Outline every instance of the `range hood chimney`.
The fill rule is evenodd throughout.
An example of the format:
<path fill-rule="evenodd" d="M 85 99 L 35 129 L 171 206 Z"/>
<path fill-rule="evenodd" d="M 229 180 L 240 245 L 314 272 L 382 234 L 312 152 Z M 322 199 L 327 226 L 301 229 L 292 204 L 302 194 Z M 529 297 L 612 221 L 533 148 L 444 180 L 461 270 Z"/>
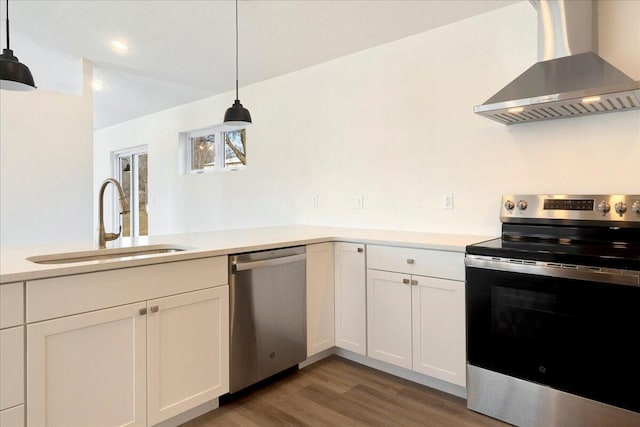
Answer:
<path fill-rule="evenodd" d="M 634 80 L 597 55 L 597 20 L 596 1 L 554 0 L 528 0 L 538 10 L 538 53 L 539 61 L 481 105 L 475 107 L 473 112 L 507 125 L 536 121 L 628 110 L 640 108 L 640 82 Z"/>

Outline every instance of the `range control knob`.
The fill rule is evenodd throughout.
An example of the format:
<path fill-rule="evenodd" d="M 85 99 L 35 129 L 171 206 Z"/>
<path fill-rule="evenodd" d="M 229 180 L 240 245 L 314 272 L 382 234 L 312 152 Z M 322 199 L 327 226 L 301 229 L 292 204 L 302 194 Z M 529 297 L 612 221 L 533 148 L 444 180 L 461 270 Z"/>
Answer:
<path fill-rule="evenodd" d="M 514 209 L 515 205 L 513 201 L 509 200 L 508 200 L 504 203 L 504 207 L 508 210 L 510 211 Z"/>
<path fill-rule="evenodd" d="M 617 202 L 614 206 L 615 212 L 619 214 L 621 217 L 627 210 L 627 205 L 623 202 Z"/>
<path fill-rule="evenodd" d="M 636 215 L 640 215 L 640 200 L 636 200 L 632 205 L 632 209 L 631 207 L 632 212 L 636 214 Z"/>
<path fill-rule="evenodd" d="M 609 203 L 605 201 L 601 201 L 598 205 L 598 211 L 602 213 L 604 217 L 610 210 L 610 205 Z"/>
<path fill-rule="evenodd" d="M 522 210 L 526 210 L 528 206 L 527 202 L 523 200 L 520 200 L 517 205 L 518 209 Z"/>

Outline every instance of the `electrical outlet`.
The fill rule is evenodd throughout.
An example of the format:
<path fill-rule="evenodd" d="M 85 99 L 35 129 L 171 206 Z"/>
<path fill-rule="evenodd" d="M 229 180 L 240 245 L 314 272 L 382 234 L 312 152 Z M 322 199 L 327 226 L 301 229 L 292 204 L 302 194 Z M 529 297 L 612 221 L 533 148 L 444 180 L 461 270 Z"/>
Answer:
<path fill-rule="evenodd" d="M 313 194 L 311 198 L 311 206 L 315 208 L 316 207 L 318 207 L 318 196 L 317 194 Z"/>
<path fill-rule="evenodd" d="M 453 208 L 453 193 L 446 193 L 442 195 L 442 209 L 448 210 L 452 210 Z"/>
<path fill-rule="evenodd" d="M 360 209 L 364 208 L 363 207 L 363 195 L 361 194 L 359 194 L 355 196 L 355 208 Z"/>

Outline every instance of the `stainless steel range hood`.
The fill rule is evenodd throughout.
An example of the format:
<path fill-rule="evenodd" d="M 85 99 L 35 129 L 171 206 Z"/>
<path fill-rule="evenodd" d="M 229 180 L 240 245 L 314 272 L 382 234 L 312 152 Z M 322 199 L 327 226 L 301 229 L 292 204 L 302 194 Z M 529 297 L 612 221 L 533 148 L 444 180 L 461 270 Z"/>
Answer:
<path fill-rule="evenodd" d="M 529 0 L 538 11 L 538 55 L 540 60 L 484 103 L 474 108 L 475 113 L 507 125 L 536 121 L 629 110 L 640 108 L 640 81 L 635 81 L 596 54 L 597 48 L 596 1 L 556 0 Z"/>

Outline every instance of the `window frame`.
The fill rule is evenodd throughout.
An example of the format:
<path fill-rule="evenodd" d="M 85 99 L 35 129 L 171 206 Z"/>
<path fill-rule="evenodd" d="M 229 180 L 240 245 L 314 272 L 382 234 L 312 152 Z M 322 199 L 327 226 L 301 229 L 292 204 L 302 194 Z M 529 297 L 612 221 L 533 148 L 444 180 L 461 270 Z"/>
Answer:
<path fill-rule="evenodd" d="M 216 166 L 219 165 L 218 134 L 214 132 L 198 132 L 198 134 L 190 133 L 187 137 L 187 169 L 189 173 L 196 174 L 211 172 L 216 169 Z M 196 169 L 193 168 L 193 164 L 194 158 L 193 153 L 194 149 L 193 145 L 193 139 L 208 136 L 212 134 L 214 138 L 213 145 L 214 156 L 213 159 L 213 167 L 208 168 Z"/>
<path fill-rule="evenodd" d="M 120 163 L 120 159 L 127 157 L 131 159 L 129 164 L 131 170 L 129 196 L 130 213 L 129 222 L 130 238 L 141 237 L 140 233 L 139 190 L 140 185 L 137 171 L 139 167 L 138 161 L 138 156 L 143 155 L 147 155 L 147 163 L 148 161 L 148 145 L 141 145 L 113 151 L 111 157 L 112 163 L 113 177 L 117 179 L 119 183 L 123 183 L 123 177 Z M 119 196 L 117 192 L 113 190 L 112 215 L 113 230 L 122 230 L 124 225 L 120 213 Z"/>
<path fill-rule="evenodd" d="M 236 128 L 220 132 L 221 145 L 222 145 L 220 154 L 222 159 L 221 165 L 224 170 L 233 171 L 237 170 L 246 169 L 246 159 L 247 151 L 246 146 L 244 147 L 245 153 L 244 151 L 245 161 L 242 165 L 229 166 L 229 168 L 226 164 L 226 134 L 232 132 L 240 131 L 245 130 L 245 140 L 247 139 L 246 134 L 246 127 L 241 128 Z"/>
<path fill-rule="evenodd" d="M 190 131 L 183 132 L 182 137 L 184 152 L 184 160 L 183 158 L 184 172 L 187 174 L 204 174 L 216 172 L 235 171 L 246 169 L 246 164 L 229 167 L 225 165 L 226 160 L 225 155 L 226 144 L 225 137 L 225 133 L 237 131 L 245 130 L 245 140 L 247 137 L 246 126 L 238 127 L 239 126 L 218 125 Z M 203 137 L 209 135 L 214 135 L 214 166 L 210 168 L 197 169 L 193 169 L 193 138 Z"/>

